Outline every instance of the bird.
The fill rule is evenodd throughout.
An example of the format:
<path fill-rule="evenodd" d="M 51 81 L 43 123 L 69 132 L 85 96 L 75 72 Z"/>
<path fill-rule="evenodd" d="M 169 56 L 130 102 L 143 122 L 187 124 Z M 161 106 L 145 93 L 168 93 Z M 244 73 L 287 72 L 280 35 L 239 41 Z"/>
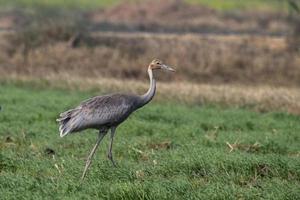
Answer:
<path fill-rule="evenodd" d="M 59 124 L 59 133 L 61 138 L 69 134 L 82 131 L 88 129 L 94 129 L 98 130 L 98 136 L 97 141 L 86 160 L 85 166 L 81 178 L 82 181 L 84 179 L 93 159 L 93 157 L 101 141 L 110 129 L 110 142 L 107 157 L 116 168 L 116 164 L 113 158 L 112 149 L 115 134 L 117 127 L 129 117 L 133 112 L 149 103 L 154 97 L 156 90 L 156 81 L 153 75 L 153 71 L 162 69 L 168 71 L 175 72 L 175 69 L 165 64 L 159 59 L 154 59 L 148 66 L 148 70 L 147 70 L 150 82 L 149 90 L 145 94 L 141 95 L 130 94 L 116 93 L 93 97 L 82 102 L 76 107 L 60 114 L 58 119 L 56 120 Z"/>

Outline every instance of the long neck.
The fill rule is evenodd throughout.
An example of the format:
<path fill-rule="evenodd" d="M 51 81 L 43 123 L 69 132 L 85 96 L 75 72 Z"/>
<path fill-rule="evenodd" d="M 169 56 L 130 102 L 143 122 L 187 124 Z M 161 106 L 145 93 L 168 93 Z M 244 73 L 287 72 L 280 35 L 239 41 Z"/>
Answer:
<path fill-rule="evenodd" d="M 148 73 L 150 81 L 150 86 L 148 90 L 145 94 L 140 96 L 141 98 L 140 97 L 139 107 L 140 107 L 150 102 L 154 96 L 155 95 L 156 87 L 156 82 L 154 78 L 153 79 L 153 74 L 152 69 L 148 68 Z"/>

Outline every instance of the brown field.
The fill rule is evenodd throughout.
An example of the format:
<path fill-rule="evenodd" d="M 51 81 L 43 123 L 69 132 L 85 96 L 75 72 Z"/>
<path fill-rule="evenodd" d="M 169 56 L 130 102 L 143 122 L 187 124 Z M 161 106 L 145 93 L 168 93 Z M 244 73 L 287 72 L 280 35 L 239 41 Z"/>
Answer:
<path fill-rule="evenodd" d="M 204 33 L 227 34 L 233 33 L 238 34 L 244 33 L 253 34 L 263 34 L 284 35 L 289 28 L 288 21 L 290 20 L 287 14 L 273 11 L 260 11 L 246 10 L 240 11 L 222 12 L 203 6 L 189 4 L 180 0 L 168 0 L 158 3 L 153 3 L 153 1 L 147 1 L 131 2 L 126 2 L 108 9 L 94 11 L 87 14 L 87 19 L 94 24 L 96 29 L 120 30 L 135 31 L 185 33 Z"/>
<path fill-rule="evenodd" d="M 300 82 L 300 55 L 287 51 L 285 38 L 280 37 L 241 35 L 223 36 L 215 35 L 203 35 L 187 34 L 183 35 L 171 34 L 122 33 L 102 32 L 92 34 L 89 38 L 82 41 L 78 47 L 73 48 L 66 42 L 59 42 L 38 47 L 29 50 L 24 47 L 17 50 L 11 55 L 5 51 L 1 54 L 0 67 L 1 74 L 8 74 L 17 72 L 24 75 L 33 75 L 42 77 L 49 73 L 69 73 L 70 75 L 86 77 L 102 77 L 147 80 L 147 76 L 145 73 L 147 65 L 153 58 L 157 58 L 161 59 L 167 63 L 176 67 L 178 72 L 174 75 L 159 75 L 159 79 L 165 81 L 183 81 L 197 83 L 207 83 L 220 84 L 235 83 L 247 85 L 258 85 L 256 84 L 283 86 L 297 86 Z"/>

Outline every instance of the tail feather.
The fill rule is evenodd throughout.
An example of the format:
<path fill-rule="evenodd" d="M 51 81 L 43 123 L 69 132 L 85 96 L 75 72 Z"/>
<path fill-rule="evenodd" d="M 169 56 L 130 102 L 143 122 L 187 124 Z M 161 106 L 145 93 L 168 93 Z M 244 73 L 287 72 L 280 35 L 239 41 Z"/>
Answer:
<path fill-rule="evenodd" d="M 70 132 L 71 132 L 71 127 L 70 129 L 69 123 L 68 123 L 71 118 L 66 118 L 64 119 L 60 121 L 59 120 L 60 125 L 59 127 L 60 137 L 64 137 L 66 135 Z"/>
<path fill-rule="evenodd" d="M 80 107 L 78 108 L 72 109 L 62 113 L 60 115 L 61 118 L 66 117 L 72 115 L 72 113 L 73 113 L 81 109 Z"/>
<path fill-rule="evenodd" d="M 70 110 L 60 114 L 60 118 L 59 118 L 55 121 L 59 122 L 59 127 L 60 137 L 63 137 L 69 133 L 71 133 L 76 127 L 76 123 L 78 120 L 76 116 L 77 116 L 78 112 L 76 112 L 80 109 L 74 109 Z"/>

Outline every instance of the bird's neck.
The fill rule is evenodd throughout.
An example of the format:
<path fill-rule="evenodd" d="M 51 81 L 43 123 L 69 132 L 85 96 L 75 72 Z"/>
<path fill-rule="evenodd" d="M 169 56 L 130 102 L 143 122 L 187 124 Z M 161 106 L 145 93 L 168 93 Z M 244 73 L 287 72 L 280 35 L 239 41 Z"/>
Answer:
<path fill-rule="evenodd" d="M 145 94 L 140 96 L 141 97 L 141 101 L 139 107 L 140 107 L 150 102 L 154 96 L 155 95 L 156 87 L 156 82 L 154 78 L 153 77 L 153 73 L 151 68 L 148 68 L 148 73 L 150 81 L 150 86 L 148 90 Z"/>

